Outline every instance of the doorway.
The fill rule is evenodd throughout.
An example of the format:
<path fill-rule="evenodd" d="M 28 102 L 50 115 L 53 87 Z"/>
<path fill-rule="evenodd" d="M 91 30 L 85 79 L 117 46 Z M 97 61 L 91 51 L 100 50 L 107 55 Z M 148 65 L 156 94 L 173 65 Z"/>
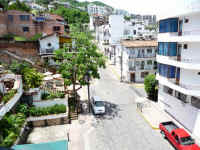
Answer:
<path fill-rule="evenodd" d="M 135 73 L 130 73 L 130 80 L 131 82 L 135 82 Z"/>

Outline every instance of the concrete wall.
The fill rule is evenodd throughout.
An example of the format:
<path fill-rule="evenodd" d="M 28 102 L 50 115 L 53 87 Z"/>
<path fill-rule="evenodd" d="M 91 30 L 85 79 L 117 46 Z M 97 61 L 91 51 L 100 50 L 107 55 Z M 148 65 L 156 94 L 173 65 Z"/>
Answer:
<path fill-rule="evenodd" d="M 59 49 L 59 39 L 56 35 L 56 34 L 53 35 L 48 37 L 40 40 L 39 43 L 40 41 L 40 53 L 46 53 L 46 49 L 52 49 L 56 50 Z M 52 46 L 48 46 L 49 42 L 51 45 Z"/>
<path fill-rule="evenodd" d="M 159 89 L 159 93 L 158 97 L 159 103 L 162 103 L 164 109 L 168 112 L 173 116 L 175 117 L 177 121 L 178 121 L 188 129 L 194 134 L 200 137 L 200 128 L 199 130 L 200 122 L 200 113 L 199 109 L 196 108 L 191 106 L 189 103 L 184 103 L 179 100 L 175 97 L 167 94 L 165 93 L 163 93 L 162 89 L 163 88 Z"/>
<path fill-rule="evenodd" d="M 110 16 L 109 16 L 110 32 L 111 36 L 110 41 L 111 45 L 113 43 L 119 43 L 121 38 L 122 38 L 124 30 L 124 17 L 121 15 L 112 15 Z"/>

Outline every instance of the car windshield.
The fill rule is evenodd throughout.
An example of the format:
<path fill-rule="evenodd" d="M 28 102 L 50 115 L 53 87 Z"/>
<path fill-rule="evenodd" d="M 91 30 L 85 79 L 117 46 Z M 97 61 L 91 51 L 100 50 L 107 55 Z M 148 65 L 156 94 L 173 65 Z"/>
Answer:
<path fill-rule="evenodd" d="M 195 143 L 193 139 L 189 136 L 187 137 L 180 138 L 180 141 L 182 145 L 191 145 Z"/>
<path fill-rule="evenodd" d="M 95 106 L 100 107 L 104 106 L 104 103 L 101 101 L 96 101 L 95 104 Z"/>

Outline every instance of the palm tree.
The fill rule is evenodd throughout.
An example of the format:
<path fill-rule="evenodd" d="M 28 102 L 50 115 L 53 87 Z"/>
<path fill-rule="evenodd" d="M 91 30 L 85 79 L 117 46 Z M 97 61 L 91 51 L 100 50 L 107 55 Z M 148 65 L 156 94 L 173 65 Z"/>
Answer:
<path fill-rule="evenodd" d="M 0 8 L 4 9 L 3 10 L 3 11 L 7 11 L 9 2 L 11 1 L 9 0 L 1 0 L 0 3 Z"/>

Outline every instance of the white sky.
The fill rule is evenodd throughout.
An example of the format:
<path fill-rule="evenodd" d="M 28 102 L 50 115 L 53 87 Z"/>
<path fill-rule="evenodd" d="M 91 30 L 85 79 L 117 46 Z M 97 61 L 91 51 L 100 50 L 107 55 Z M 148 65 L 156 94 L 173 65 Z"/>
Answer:
<path fill-rule="evenodd" d="M 153 14 L 157 15 L 158 18 L 168 15 L 172 16 L 178 14 L 182 13 L 185 11 L 186 7 L 186 2 L 191 1 L 189 0 L 98 0 L 105 3 L 115 8 L 127 10 L 129 13 L 138 14 Z M 87 0 L 90 1 L 90 2 L 95 0 Z M 78 0 L 81 1 L 86 1 L 84 0 Z"/>

